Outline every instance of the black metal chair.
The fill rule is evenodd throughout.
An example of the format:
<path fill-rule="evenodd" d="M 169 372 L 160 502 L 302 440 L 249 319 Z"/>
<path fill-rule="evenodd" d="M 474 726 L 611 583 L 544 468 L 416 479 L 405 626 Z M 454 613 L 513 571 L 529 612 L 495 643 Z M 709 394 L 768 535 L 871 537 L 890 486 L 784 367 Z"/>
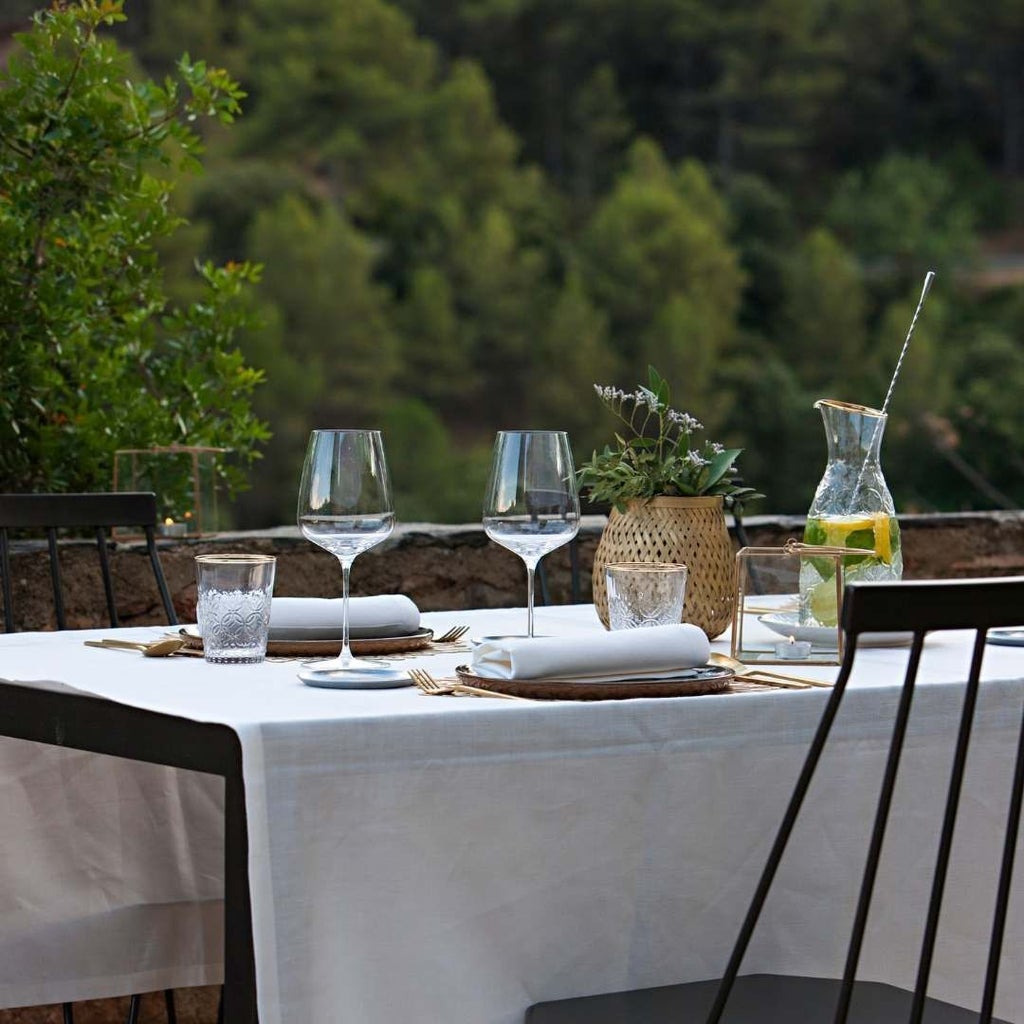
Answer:
<path fill-rule="evenodd" d="M 1024 721 L 1021 725 L 999 875 L 995 884 L 993 920 L 980 1011 L 976 1013 L 926 996 L 971 733 L 987 629 L 1024 623 L 1024 577 L 1006 579 L 852 584 L 846 590 L 842 619 L 847 642 L 839 676 L 818 727 L 723 977 L 718 980 L 541 1003 L 527 1011 L 527 1024 L 716 1024 L 720 1021 L 748 1024 L 975 1024 L 1006 1024 L 992 1017 L 1024 790 Z M 738 978 L 739 969 L 828 738 L 855 661 L 858 637 L 867 632 L 914 632 L 909 661 L 897 709 L 842 978 L 838 980 L 761 974 Z M 927 631 L 973 629 L 976 635 L 953 757 L 928 908 L 922 931 L 918 970 L 913 993 L 890 985 L 855 980 L 913 697 L 923 640 Z M 992 893 L 978 893 L 980 899 L 990 900 Z"/>
<path fill-rule="evenodd" d="M 157 522 L 156 496 L 149 491 L 115 493 L 43 494 L 0 494 L 0 576 L 2 580 L 5 632 L 15 632 L 9 550 L 10 544 L 9 534 L 12 529 L 42 531 L 47 537 L 55 613 L 58 629 L 67 629 L 58 545 L 58 531 L 62 529 L 92 530 L 95 536 L 110 624 L 113 628 L 119 625 L 107 550 L 108 543 L 107 530 L 117 527 L 140 529 L 144 534 L 154 577 L 169 624 L 176 625 L 177 620 L 156 549 L 154 529 Z"/>
<path fill-rule="evenodd" d="M 155 495 L 150 492 L 30 494 L 0 494 L 0 583 L 2 587 L 5 632 L 15 632 L 15 626 L 10 561 L 10 530 L 45 532 L 47 539 L 55 615 L 58 629 L 67 629 L 57 531 L 64 530 L 92 530 L 95 538 L 110 625 L 116 628 L 119 624 L 108 554 L 108 530 L 119 526 L 140 530 L 144 533 L 154 577 L 169 624 L 174 625 L 178 622 L 157 553 L 154 529 L 158 521 Z M 141 996 L 131 995 L 126 1024 L 136 1024 L 141 1006 Z M 168 1024 L 176 1024 L 176 1012 L 173 994 L 169 989 L 164 995 Z M 63 1004 L 63 1024 L 73 1024 L 72 1004 Z"/>

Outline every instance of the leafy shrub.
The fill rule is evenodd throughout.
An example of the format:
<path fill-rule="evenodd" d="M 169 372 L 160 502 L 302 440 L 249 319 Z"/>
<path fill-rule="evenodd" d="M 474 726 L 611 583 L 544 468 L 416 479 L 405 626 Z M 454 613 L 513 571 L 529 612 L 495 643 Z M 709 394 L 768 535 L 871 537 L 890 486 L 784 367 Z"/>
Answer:
<path fill-rule="evenodd" d="M 178 172 L 199 168 L 200 140 L 192 124 L 200 117 L 231 123 L 244 93 L 225 71 L 182 57 L 164 84 L 133 80 L 129 58 L 102 34 L 103 27 L 124 20 L 121 0 L 78 0 L 35 14 L 31 30 L 18 36 L 0 85 L 0 490 L 84 490 L 109 488 L 115 448 L 188 443 L 232 448 L 244 463 L 256 457 L 255 444 L 269 436 L 265 425 L 253 416 L 249 401 L 263 374 L 247 366 L 234 344 L 237 332 L 253 324 L 245 293 L 260 271 L 254 264 L 196 264 L 203 294 L 189 305 L 175 305 L 166 295 L 158 246 L 184 224 L 169 204 Z M 222 470 L 231 488 L 244 483 L 241 464 Z"/>

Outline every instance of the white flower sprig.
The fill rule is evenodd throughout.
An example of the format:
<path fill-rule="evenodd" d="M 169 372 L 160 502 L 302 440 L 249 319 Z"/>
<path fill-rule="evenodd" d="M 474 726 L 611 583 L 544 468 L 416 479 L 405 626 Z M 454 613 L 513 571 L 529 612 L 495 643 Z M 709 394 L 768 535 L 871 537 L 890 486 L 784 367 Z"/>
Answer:
<path fill-rule="evenodd" d="M 579 470 L 580 487 L 589 487 L 591 501 L 613 503 L 622 510 L 628 500 L 663 495 L 687 496 L 722 495 L 734 503 L 750 497 L 760 497 L 751 488 L 737 485 L 734 463 L 742 449 L 727 449 L 718 442 L 708 441 L 696 445 L 692 435 L 705 429 L 702 423 L 691 414 L 671 408 L 669 386 L 654 367 L 649 367 L 649 383 L 629 392 L 610 385 L 593 385 L 597 396 L 626 428 L 626 436 L 616 432 L 616 447 L 607 446 Z"/>

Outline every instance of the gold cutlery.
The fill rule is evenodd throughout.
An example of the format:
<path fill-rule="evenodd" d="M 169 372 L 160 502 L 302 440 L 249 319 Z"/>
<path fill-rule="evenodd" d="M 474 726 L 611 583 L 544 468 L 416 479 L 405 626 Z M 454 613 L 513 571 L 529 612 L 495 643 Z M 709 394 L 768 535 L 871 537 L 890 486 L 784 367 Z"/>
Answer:
<path fill-rule="evenodd" d="M 443 634 L 434 638 L 432 643 L 454 643 L 458 641 L 468 632 L 470 627 L 466 625 L 452 627 Z"/>
<path fill-rule="evenodd" d="M 95 647 L 106 649 L 139 651 L 146 657 L 165 657 L 179 652 L 185 645 L 184 639 L 171 637 L 151 642 L 142 642 L 111 639 L 103 639 L 98 641 L 90 640 L 84 641 L 86 646 Z"/>
<path fill-rule="evenodd" d="M 510 694 L 495 692 L 459 682 L 439 682 L 428 672 L 418 669 L 409 669 L 409 676 L 422 693 L 432 696 L 455 695 L 467 695 L 514 700 L 525 700 L 529 699 Z"/>
<path fill-rule="evenodd" d="M 771 685 L 790 688 L 833 687 L 832 683 L 822 680 L 767 670 L 755 665 L 749 665 L 722 653 L 712 652 L 709 656 L 709 663 L 732 670 L 737 676 Z"/>

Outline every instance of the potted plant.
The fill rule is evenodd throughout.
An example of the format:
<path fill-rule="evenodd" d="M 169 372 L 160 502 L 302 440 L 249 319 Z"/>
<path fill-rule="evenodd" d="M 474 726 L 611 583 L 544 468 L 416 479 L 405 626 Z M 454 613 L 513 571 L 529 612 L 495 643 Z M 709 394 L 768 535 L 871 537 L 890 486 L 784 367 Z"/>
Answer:
<path fill-rule="evenodd" d="M 690 568 L 683 619 L 699 626 L 713 639 L 731 624 L 735 595 L 733 580 L 733 552 L 724 517 L 724 504 L 761 496 L 737 481 L 735 462 L 743 449 L 728 449 L 714 441 L 695 442 L 694 436 L 705 428 L 695 417 L 672 408 L 669 385 L 652 365 L 647 384 L 630 393 L 611 386 L 594 385 L 599 398 L 621 422 L 614 441 L 579 469 L 578 480 L 593 502 L 609 502 L 613 506 L 595 555 L 592 580 L 595 606 L 604 625 L 608 624 L 604 566 L 612 561 L 655 561 L 684 563 Z"/>

